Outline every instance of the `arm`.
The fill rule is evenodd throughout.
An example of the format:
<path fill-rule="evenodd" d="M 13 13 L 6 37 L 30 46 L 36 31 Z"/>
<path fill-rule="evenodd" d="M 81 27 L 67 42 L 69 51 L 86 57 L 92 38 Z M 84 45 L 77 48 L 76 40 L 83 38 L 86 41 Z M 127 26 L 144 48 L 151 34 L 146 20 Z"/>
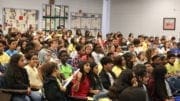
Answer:
<path fill-rule="evenodd" d="M 73 89 L 77 92 L 79 89 L 80 82 L 82 77 L 82 73 L 78 72 L 78 73 L 75 80 L 73 85 Z"/>

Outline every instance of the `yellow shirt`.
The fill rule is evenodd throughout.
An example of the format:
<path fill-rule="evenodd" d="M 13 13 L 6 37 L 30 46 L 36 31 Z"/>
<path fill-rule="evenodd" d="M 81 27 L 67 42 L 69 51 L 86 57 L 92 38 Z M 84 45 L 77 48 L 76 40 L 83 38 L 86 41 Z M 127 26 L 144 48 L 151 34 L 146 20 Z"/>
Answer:
<path fill-rule="evenodd" d="M 42 82 L 39 75 L 38 71 L 36 67 L 33 67 L 33 68 L 28 65 L 26 65 L 25 68 L 28 74 L 29 79 L 30 83 L 30 85 L 34 85 L 38 87 L 42 87 Z"/>
<path fill-rule="evenodd" d="M 0 55 L 0 63 L 3 64 L 7 64 L 9 62 L 10 58 L 8 54 L 4 52 L 2 53 L 4 54 Z"/>
<path fill-rule="evenodd" d="M 174 63 L 176 70 L 176 72 L 180 73 L 180 59 L 176 59 L 175 63 Z"/>
<path fill-rule="evenodd" d="M 165 66 L 167 70 L 168 73 L 171 74 L 176 74 L 176 69 L 175 65 L 170 65 L 172 64 L 167 63 Z"/>
<path fill-rule="evenodd" d="M 74 45 L 73 44 L 69 44 L 68 47 L 68 53 L 74 52 L 76 50 Z"/>
<path fill-rule="evenodd" d="M 114 66 L 112 70 L 112 72 L 116 75 L 117 79 L 123 70 L 119 67 L 117 66 L 116 66 Z M 127 68 L 123 67 L 121 68 L 125 69 Z"/>
<path fill-rule="evenodd" d="M 148 47 L 147 43 L 146 42 L 142 42 L 142 45 L 143 51 L 146 51 Z"/>

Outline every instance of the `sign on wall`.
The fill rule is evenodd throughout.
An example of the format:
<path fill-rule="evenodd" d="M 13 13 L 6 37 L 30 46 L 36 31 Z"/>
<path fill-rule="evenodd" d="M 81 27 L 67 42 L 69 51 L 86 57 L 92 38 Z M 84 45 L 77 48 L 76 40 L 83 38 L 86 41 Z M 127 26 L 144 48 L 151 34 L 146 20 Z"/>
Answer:
<path fill-rule="evenodd" d="M 4 8 L 3 10 L 4 18 L 3 16 L 3 21 L 5 26 L 5 30 L 6 30 L 11 27 L 15 27 L 16 28 L 20 31 L 23 32 L 27 30 L 29 26 L 31 26 L 35 29 L 39 28 L 38 27 L 38 10 L 24 9 L 8 8 Z"/>
<path fill-rule="evenodd" d="M 176 18 L 163 18 L 163 30 L 175 30 L 176 24 Z"/>

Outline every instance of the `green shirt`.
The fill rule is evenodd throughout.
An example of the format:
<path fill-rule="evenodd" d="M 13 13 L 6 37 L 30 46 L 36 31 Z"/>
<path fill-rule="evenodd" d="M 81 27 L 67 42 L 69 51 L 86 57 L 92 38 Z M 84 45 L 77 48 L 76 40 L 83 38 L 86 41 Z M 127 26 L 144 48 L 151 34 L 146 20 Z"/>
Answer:
<path fill-rule="evenodd" d="M 60 65 L 60 73 L 62 73 L 64 75 L 65 79 L 69 78 L 71 76 L 72 72 L 72 66 L 68 64 L 64 65 L 62 65 L 64 64 Z"/>

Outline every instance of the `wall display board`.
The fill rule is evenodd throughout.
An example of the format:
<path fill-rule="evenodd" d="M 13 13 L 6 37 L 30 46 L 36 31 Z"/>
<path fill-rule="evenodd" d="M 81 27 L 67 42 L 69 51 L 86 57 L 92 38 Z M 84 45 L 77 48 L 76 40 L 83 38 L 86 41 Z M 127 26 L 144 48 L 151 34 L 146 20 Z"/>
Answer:
<path fill-rule="evenodd" d="M 72 28 L 75 32 L 76 29 L 81 29 L 83 33 L 86 29 L 87 30 L 91 31 L 94 36 L 98 33 L 97 32 L 101 31 L 101 30 L 102 15 L 101 14 L 91 13 L 74 12 L 71 13 L 71 30 Z"/>
<path fill-rule="evenodd" d="M 18 29 L 18 30 L 22 32 L 26 31 L 29 27 L 30 26 L 32 26 L 35 30 L 38 29 L 38 10 L 26 9 L 9 8 L 8 8 L 4 8 L 3 11 L 3 22 L 5 26 L 4 29 L 7 30 L 9 29 L 7 28 L 14 27 Z"/>
<path fill-rule="evenodd" d="M 43 7 L 43 30 L 47 32 L 50 31 L 58 30 L 57 29 L 58 26 L 62 26 L 67 27 L 68 25 L 68 21 L 67 21 L 69 13 L 69 7 L 65 5 L 52 5 L 44 4 Z"/>
<path fill-rule="evenodd" d="M 176 18 L 163 18 L 163 30 L 175 30 L 176 24 Z"/>

